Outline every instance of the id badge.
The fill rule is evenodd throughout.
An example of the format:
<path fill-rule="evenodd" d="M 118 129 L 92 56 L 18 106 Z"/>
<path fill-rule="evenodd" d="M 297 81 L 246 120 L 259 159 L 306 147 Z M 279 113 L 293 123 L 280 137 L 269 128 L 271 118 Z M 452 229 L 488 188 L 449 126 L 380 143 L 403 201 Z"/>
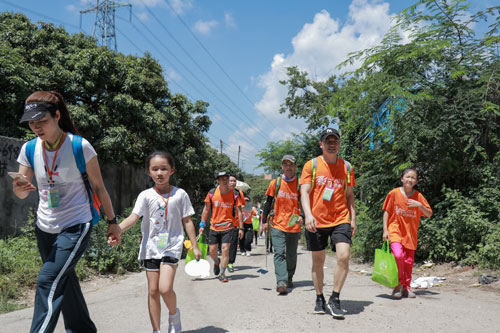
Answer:
<path fill-rule="evenodd" d="M 334 188 L 332 186 L 331 188 L 327 187 L 326 187 L 323 194 L 323 199 L 327 201 L 330 201 L 332 197 L 334 192 Z"/>
<path fill-rule="evenodd" d="M 292 215 L 288 223 L 288 226 L 294 226 L 299 220 L 300 216 L 296 214 L 292 214 Z"/>
<path fill-rule="evenodd" d="M 168 238 L 168 234 L 167 232 L 166 232 L 159 233 L 157 245 L 158 249 L 165 249 L 167 246 Z"/>
<path fill-rule="evenodd" d="M 59 190 L 55 189 L 50 189 L 52 190 L 48 190 L 48 202 L 49 208 L 55 208 L 59 207 L 60 202 L 59 197 Z"/>

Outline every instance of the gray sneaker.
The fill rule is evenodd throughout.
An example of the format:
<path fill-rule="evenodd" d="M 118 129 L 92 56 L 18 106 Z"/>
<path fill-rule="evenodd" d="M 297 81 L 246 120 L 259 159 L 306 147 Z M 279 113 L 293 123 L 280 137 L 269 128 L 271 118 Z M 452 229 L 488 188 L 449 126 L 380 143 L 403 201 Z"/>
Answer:
<path fill-rule="evenodd" d="M 324 314 L 326 313 L 331 314 L 329 309 L 327 308 L 325 299 L 322 297 L 316 299 L 314 311 L 315 314 Z"/>
<path fill-rule="evenodd" d="M 284 281 L 279 281 L 277 284 L 276 291 L 281 295 L 286 295 L 288 293 L 287 288 L 287 283 Z"/>
<path fill-rule="evenodd" d="M 340 301 L 338 298 L 330 297 L 328 303 L 327 302 L 327 307 L 330 311 L 333 318 L 338 319 L 344 319 L 344 313 L 340 305 Z"/>
<path fill-rule="evenodd" d="M 400 299 L 403 295 L 403 287 L 402 285 L 398 285 L 393 289 L 392 296 L 397 299 Z"/>

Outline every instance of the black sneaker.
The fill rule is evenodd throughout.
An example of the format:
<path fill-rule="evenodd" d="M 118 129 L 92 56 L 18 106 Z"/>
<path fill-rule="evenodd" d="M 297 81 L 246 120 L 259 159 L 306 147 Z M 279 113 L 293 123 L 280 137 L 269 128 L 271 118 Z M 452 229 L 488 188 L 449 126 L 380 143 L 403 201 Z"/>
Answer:
<path fill-rule="evenodd" d="M 220 261 L 217 259 L 216 263 L 214 260 L 214 266 L 213 271 L 215 276 L 218 276 L 220 272 L 220 268 L 219 265 Z"/>
<path fill-rule="evenodd" d="M 294 288 L 294 286 L 292 278 L 289 278 L 287 283 L 287 287 L 290 288 Z"/>
<path fill-rule="evenodd" d="M 340 300 L 337 298 L 330 297 L 328 303 L 327 302 L 327 307 L 329 310 L 331 315 L 336 319 L 344 319 L 344 313 L 340 305 Z"/>
<path fill-rule="evenodd" d="M 321 298 L 317 298 L 316 301 L 314 311 L 315 314 L 323 314 L 327 313 L 330 314 L 330 312 L 326 305 L 326 302 L 324 298 L 322 296 Z"/>

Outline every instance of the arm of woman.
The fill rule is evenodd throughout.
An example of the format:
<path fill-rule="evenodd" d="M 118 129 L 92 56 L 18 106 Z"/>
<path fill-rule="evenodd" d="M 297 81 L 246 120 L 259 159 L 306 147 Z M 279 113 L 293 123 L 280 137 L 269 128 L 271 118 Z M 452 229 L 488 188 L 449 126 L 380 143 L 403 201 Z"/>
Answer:
<path fill-rule="evenodd" d="M 24 176 L 24 181 L 18 178 L 13 181 L 13 191 L 16 196 L 21 199 L 25 199 L 28 196 L 30 192 L 36 190 L 36 188 L 31 182 L 34 175 L 34 172 L 32 168 L 19 164 L 18 172 Z"/>
<path fill-rule="evenodd" d="M 384 211 L 383 216 L 383 241 L 385 241 L 389 240 L 388 223 L 389 213 L 386 211 Z"/>
<path fill-rule="evenodd" d="M 93 189 L 96 193 L 100 200 L 105 214 L 107 219 L 111 220 L 115 218 L 115 214 L 113 208 L 109 195 L 105 187 L 100 170 L 99 164 L 96 156 L 95 156 L 87 162 L 86 166 L 86 170 L 91 184 Z M 117 242 L 120 242 L 121 231 L 120 227 L 116 224 L 109 224 L 107 234 L 108 240 L 110 236 Z"/>
<path fill-rule="evenodd" d="M 187 234 L 191 242 L 193 248 L 193 252 L 197 260 L 201 259 L 201 252 L 198 247 L 197 244 L 195 229 L 191 216 L 187 216 L 182 219 Z"/>

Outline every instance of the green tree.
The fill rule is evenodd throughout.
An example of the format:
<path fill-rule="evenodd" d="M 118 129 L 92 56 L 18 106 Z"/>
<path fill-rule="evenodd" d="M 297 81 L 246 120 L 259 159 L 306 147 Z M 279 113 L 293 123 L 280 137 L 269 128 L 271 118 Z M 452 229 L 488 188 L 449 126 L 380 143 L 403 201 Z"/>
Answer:
<path fill-rule="evenodd" d="M 470 13 L 468 4 L 461 0 L 422 0 L 400 13 L 393 26 L 380 45 L 352 55 L 343 65 L 359 61 L 362 65 L 355 71 L 331 78 L 325 82 L 313 82 L 307 78 L 307 73 L 289 67 L 289 78 L 284 82 L 288 87 L 288 96 L 281 108 L 291 116 L 305 118 L 310 130 L 315 130 L 337 117 L 341 123 L 343 155 L 351 161 L 357 171 L 357 182 L 365 200 L 358 239 L 366 244 L 364 254 L 372 253 L 372 249 L 381 241 L 381 207 L 385 196 L 391 188 L 398 185 L 400 173 L 405 167 L 416 166 L 419 170 L 419 187 L 432 205 L 447 208 L 436 212 L 428 225 L 457 213 L 458 206 L 443 201 L 457 199 L 448 192 L 459 190 L 472 205 L 483 208 L 481 196 L 484 188 L 497 195 L 489 196 L 496 203 L 500 202 L 497 190 L 500 180 L 500 63 L 498 50 L 500 18 L 498 6 L 476 13 Z M 490 226 L 497 225 L 500 218 L 499 205 L 494 204 L 487 208 Z M 466 240 L 473 243 L 470 251 L 476 251 L 485 241 L 484 232 Z M 485 34 L 478 36 L 471 27 L 479 21 L 486 21 L 489 27 Z M 431 248 L 434 244 L 430 238 L 420 247 Z M 406 31 L 409 40 L 404 40 L 400 31 Z M 431 255 L 430 251 L 420 251 L 424 255 Z M 435 259 L 445 258 L 436 254 Z"/>

